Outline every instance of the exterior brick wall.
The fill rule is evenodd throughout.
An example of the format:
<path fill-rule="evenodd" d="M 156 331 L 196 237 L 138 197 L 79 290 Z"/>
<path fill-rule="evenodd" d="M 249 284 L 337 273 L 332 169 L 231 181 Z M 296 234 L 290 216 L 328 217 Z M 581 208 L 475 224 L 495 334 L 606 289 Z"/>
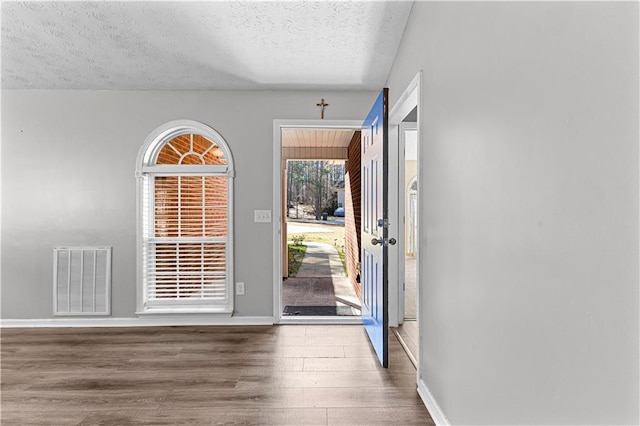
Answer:
<path fill-rule="evenodd" d="M 361 246 L 360 235 L 361 213 L 361 185 L 360 181 L 361 169 L 360 132 L 356 131 L 351 141 L 348 150 L 348 160 L 346 163 L 345 186 L 345 239 L 346 261 L 349 278 L 359 298 L 361 298 L 361 286 L 357 278 L 360 274 L 360 258 Z"/>
<path fill-rule="evenodd" d="M 227 177 L 221 176 L 155 176 L 155 237 L 223 237 L 227 235 L 227 202 L 228 186 Z"/>
<path fill-rule="evenodd" d="M 200 135 L 185 134 L 177 137 L 168 142 L 161 150 L 156 161 L 157 164 L 177 165 L 178 164 L 196 164 L 219 165 L 226 164 L 226 160 L 217 146 L 212 142 Z M 203 162 L 200 156 L 202 156 L 204 163 Z"/>
<path fill-rule="evenodd" d="M 157 237 L 221 237 L 227 235 L 228 187 L 227 176 L 157 176 L 155 187 L 155 228 Z M 226 164 L 226 160 L 213 142 L 199 135 L 187 134 L 174 138 L 163 147 L 158 155 L 157 164 L 205 164 L 209 165 Z"/>

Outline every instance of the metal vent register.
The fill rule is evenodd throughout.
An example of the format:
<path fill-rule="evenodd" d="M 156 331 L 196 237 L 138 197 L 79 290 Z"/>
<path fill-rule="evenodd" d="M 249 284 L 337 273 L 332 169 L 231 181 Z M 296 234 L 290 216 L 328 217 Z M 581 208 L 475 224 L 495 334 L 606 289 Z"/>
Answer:
<path fill-rule="evenodd" d="M 111 247 L 71 247 L 62 246 L 54 248 L 54 313 L 59 316 L 88 315 L 110 315 L 111 259 Z"/>

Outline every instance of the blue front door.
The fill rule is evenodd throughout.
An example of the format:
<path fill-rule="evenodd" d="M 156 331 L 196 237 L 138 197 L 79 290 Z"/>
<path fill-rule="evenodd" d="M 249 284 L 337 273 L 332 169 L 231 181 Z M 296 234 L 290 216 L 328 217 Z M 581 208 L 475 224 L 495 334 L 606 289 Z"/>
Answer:
<path fill-rule="evenodd" d="M 387 243 L 388 239 L 387 200 L 388 162 L 387 158 L 388 146 L 388 89 L 384 88 L 378 97 L 363 124 L 361 135 L 361 184 L 362 188 L 361 201 L 362 208 L 361 225 L 361 235 L 362 253 L 361 259 L 362 305 L 362 320 L 370 340 L 383 367 L 388 367 L 388 279 L 387 262 L 388 256 Z"/>

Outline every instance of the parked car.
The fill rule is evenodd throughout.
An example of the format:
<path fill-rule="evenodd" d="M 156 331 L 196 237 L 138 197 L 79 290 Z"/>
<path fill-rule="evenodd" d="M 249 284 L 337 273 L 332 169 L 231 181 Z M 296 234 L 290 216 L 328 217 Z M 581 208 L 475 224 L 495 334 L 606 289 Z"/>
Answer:
<path fill-rule="evenodd" d="M 343 207 L 338 207 L 334 212 L 334 216 L 339 217 L 344 217 L 345 213 L 345 211 Z"/>

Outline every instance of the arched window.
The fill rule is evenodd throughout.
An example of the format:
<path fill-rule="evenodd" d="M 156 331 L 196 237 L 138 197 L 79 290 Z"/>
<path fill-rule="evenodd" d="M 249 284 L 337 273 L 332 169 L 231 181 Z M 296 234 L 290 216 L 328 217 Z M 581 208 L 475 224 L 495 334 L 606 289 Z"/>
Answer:
<path fill-rule="evenodd" d="M 230 150 L 221 135 L 211 128 L 199 122 L 181 120 L 168 123 L 155 130 L 147 139 L 139 152 L 137 160 L 139 229 L 138 236 L 138 313 L 231 313 L 233 309 L 233 236 L 232 232 L 233 164 Z"/>

